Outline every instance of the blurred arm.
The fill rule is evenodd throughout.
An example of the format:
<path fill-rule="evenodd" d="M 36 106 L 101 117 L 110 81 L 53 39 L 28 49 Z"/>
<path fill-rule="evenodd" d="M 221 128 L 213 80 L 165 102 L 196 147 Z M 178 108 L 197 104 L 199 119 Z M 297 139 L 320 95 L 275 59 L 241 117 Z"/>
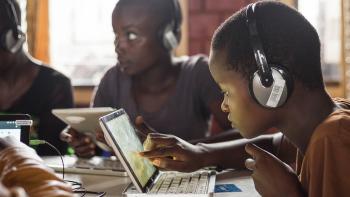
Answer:
<path fill-rule="evenodd" d="M 12 138 L 0 139 L 0 171 L 2 179 L 1 183 L 13 193 L 20 197 L 23 193 L 23 189 L 28 196 L 62 196 L 64 197 L 73 196 L 71 188 L 55 175 L 53 171 L 44 165 L 39 157 L 34 150 L 19 142 L 17 142 Z"/>

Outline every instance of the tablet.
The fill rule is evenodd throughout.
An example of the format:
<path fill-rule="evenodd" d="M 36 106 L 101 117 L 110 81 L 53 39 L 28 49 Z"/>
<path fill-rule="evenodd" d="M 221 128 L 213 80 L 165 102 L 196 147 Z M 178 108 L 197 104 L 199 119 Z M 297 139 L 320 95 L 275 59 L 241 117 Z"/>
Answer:
<path fill-rule="evenodd" d="M 30 128 L 32 124 L 32 121 L 30 115 L 24 114 L 1 114 L 0 117 L 0 138 L 11 136 L 15 137 L 17 139 L 27 145 L 29 145 L 29 136 Z"/>
<path fill-rule="evenodd" d="M 96 108 L 75 108 L 57 109 L 53 109 L 52 112 L 54 115 L 77 131 L 85 134 L 86 135 L 90 136 L 95 143 L 101 148 L 105 150 L 111 150 L 105 145 L 97 141 L 95 135 L 95 131 L 100 129 L 99 120 L 99 118 L 116 110 L 110 107 L 98 107 Z"/>
<path fill-rule="evenodd" d="M 106 139 L 114 151 L 129 175 L 132 181 L 139 190 L 140 191 L 145 192 L 145 188 L 147 184 L 154 175 L 158 171 L 148 159 L 138 156 L 137 152 L 145 151 L 144 150 L 143 146 L 137 135 L 134 127 L 124 109 L 120 109 L 100 118 L 100 123 Z"/>

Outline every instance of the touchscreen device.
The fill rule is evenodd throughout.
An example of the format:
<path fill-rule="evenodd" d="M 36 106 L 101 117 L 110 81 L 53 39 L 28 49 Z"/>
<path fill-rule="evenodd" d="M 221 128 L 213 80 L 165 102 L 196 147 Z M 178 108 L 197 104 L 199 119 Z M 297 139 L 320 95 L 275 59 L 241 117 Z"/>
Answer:
<path fill-rule="evenodd" d="M 132 125 L 128 116 L 123 109 L 120 109 L 100 118 L 100 123 L 105 136 L 107 141 L 113 149 L 116 154 L 121 161 L 124 167 L 135 185 L 139 191 L 145 192 L 148 185 L 152 182 L 154 177 L 157 175 L 158 171 L 149 160 L 138 155 L 137 153 L 144 150 L 143 145 L 137 136 L 136 131 L 133 125 Z"/>
<path fill-rule="evenodd" d="M 100 130 L 99 119 L 100 117 L 112 112 L 112 111 L 116 110 L 110 107 L 99 107 L 95 108 L 75 108 L 57 109 L 53 109 L 52 112 L 53 114 L 68 125 L 69 125 L 74 129 L 79 132 L 81 132 L 91 137 L 94 142 L 101 148 L 107 151 L 110 151 L 109 147 L 107 146 L 103 143 L 96 140 L 96 136 L 95 134 L 96 130 Z"/>

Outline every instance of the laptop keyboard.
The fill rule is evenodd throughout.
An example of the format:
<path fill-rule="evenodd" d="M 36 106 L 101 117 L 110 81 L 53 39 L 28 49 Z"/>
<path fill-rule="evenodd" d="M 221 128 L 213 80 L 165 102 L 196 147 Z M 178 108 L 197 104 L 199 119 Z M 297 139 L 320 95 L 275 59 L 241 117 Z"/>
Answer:
<path fill-rule="evenodd" d="M 181 173 L 177 172 L 175 173 L 169 172 L 161 174 L 161 175 L 156 183 L 152 188 L 149 193 L 196 193 L 200 194 L 207 193 L 208 184 L 209 176 L 208 172 L 204 171 L 198 171 L 200 172 L 188 173 Z"/>

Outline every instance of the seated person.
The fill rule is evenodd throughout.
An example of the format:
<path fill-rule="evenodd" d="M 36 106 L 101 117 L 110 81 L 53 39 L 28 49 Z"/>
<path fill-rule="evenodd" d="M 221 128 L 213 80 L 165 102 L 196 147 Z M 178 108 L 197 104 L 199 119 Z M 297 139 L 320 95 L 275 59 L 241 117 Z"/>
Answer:
<path fill-rule="evenodd" d="M 168 131 L 187 140 L 200 140 L 206 137 L 209 128 L 208 122 L 213 115 L 222 129 L 227 130 L 230 126 L 226 118 L 227 114 L 220 111 L 220 103 L 223 98 L 219 88 L 210 75 L 206 56 L 200 55 L 175 58 L 172 54 L 181 37 L 181 12 L 178 0 L 119 0 L 112 14 L 112 23 L 115 36 L 115 48 L 118 58 L 117 65 L 108 70 L 102 79 L 96 91 L 92 107 L 103 107 L 124 108 L 133 121 L 139 114 L 153 128 L 160 131 Z M 95 154 L 95 148 L 90 139 L 72 131 L 62 133 L 62 138 L 72 144 L 78 156 L 91 156 Z M 238 132 L 228 131 L 205 141 L 218 141 L 240 136 Z"/>
<path fill-rule="evenodd" d="M 7 137 L 3 138 L 0 138 L 0 174 L 1 178 L 0 187 L 0 197 L 20 197 L 33 196 L 68 197 L 73 196 L 72 190 L 70 186 L 66 184 L 59 178 L 55 175 L 53 171 L 43 164 L 41 159 L 37 155 L 34 150 L 12 137 Z"/>
<path fill-rule="evenodd" d="M 316 31 L 308 21 L 297 11 L 281 3 L 274 1 L 260 1 L 242 9 L 226 20 L 216 31 L 213 37 L 209 64 L 210 72 L 225 94 L 222 104 L 222 110 L 229 113 L 228 118 L 233 125 L 238 128 L 244 138 L 248 138 L 225 143 L 207 144 L 201 143 L 193 145 L 177 137 L 161 134 L 152 134 L 149 138 L 151 150 L 140 153 L 140 155 L 151 159 L 154 165 L 164 169 L 187 171 L 192 171 L 207 166 L 219 166 L 223 168 L 243 168 L 246 159 L 246 167 L 251 170 L 256 190 L 263 196 L 310 196 L 314 197 L 331 196 L 348 196 L 350 191 L 350 171 L 347 166 L 350 161 L 350 102 L 344 99 L 331 99 L 325 89 L 321 72 L 320 57 L 320 42 Z M 251 139 L 265 133 L 272 128 L 277 128 L 298 150 L 296 159 L 297 167 L 295 171 L 271 153 L 276 153 L 279 148 L 273 148 L 273 141 L 283 138 L 280 136 L 267 136 Z M 273 101 L 269 99 L 270 94 L 279 92 L 280 97 Z M 259 143 L 261 148 L 250 143 Z M 253 158 L 247 160 L 249 156 Z"/>
<path fill-rule="evenodd" d="M 14 0 L 4 0 L 0 2 L 0 34 L 1 38 L 0 49 L 0 113 L 23 113 L 31 115 L 35 124 L 35 132 L 36 138 L 48 141 L 60 150 L 62 154 L 66 154 L 67 144 L 59 140 L 60 133 L 66 125 L 52 115 L 50 111 L 54 108 L 69 108 L 73 107 L 72 87 L 68 78 L 54 70 L 33 59 L 28 53 L 24 51 L 22 45 L 25 40 L 25 36 L 19 29 L 21 15 L 18 3 Z M 49 149 L 40 146 L 36 149 L 39 155 L 53 155 L 57 153 Z"/>

